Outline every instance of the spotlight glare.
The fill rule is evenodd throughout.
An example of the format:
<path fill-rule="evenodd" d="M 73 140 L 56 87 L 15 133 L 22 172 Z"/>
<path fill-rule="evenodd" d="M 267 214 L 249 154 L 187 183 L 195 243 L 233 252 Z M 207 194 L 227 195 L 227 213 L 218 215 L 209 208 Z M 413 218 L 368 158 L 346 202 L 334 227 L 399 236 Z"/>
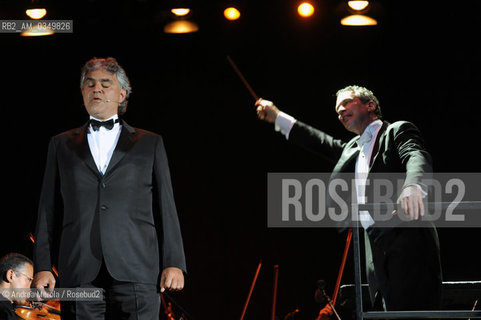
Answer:
<path fill-rule="evenodd" d="M 27 9 L 26 12 L 27 16 L 28 16 L 32 19 L 41 19 L 46 15 L 47 11 L 45 8 L 38 8 L 34 9 Z"/>
<path fill-rule="evenodd" d="M 240 15 L 240 11 L 234 7 L 229 7 L 224 10 L 224 15 L 226 19 L 233 21 L 239 19 L 241 14 Z"/>
<path fill-rule="evenodd" d="M 36 25 L 22 32 L 20 35 L 26 37 L 44 36 L 48 36 L 54 34 L 54 31 L 51 29 L 47 27 L 40 27 L 37 25 Z"/>
<path fill-rule="evenodd" d="M 364 9 L 369 5 L 369 1 L 363 1 L 355 0 L 353 1 L 348 1 L 348 3 L 349 7 L 353 9 L 353 10 L 360 11 Z"/>
<path fill-rule="evenodd" d="M 374 19 L 370 17 L 363 15 L 351 15 L 342 19 L 341 22 L 342 25 L 351 26 L 368 26 L 377 25 L 377 21 Z"/>
<path fill-rule="evenodd" d="M 307 2 L 302 2 L 298 7 L 298 14 L 302 17 L 306 18 L 312 16 L 314 12 L 314 8 L 313 5 Z"/>
<path fill-rule="evenodd" d="M 190 33 L 197 32 L 199 29 L 198 25 L 194 22 L 187 20 L 175 20 L 165 25 L 164 30 L 165 33 L 181 34 L 186 33 Z"/>
<path fill-rule="evenodd" d="M 190 13 L 190 9 L 188 8 L 174 8 L 170 10 L 174 15 L 179 16 L 184 16 Z"/>

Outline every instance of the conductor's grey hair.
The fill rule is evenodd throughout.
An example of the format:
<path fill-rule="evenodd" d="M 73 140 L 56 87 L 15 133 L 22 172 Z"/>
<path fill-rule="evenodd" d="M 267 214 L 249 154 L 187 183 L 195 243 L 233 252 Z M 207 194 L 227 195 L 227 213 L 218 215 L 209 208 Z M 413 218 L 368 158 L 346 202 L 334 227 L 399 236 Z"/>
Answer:
<path fill-rule="evenodd" d="M 336 96 L 336 97 L 345 92 L 351 92 L 355 95 L 354 96 L 360 99 L 362 103 L 369 103 L 367 102 L 372 101 L 376 104 L 376 108 L 374 112 L 379 119 L 382 119 L 382 115 L 380 107 L 379 101 L 372 91 L 364 87 L 355 85 L 351 85 L 337 91 Z"/>

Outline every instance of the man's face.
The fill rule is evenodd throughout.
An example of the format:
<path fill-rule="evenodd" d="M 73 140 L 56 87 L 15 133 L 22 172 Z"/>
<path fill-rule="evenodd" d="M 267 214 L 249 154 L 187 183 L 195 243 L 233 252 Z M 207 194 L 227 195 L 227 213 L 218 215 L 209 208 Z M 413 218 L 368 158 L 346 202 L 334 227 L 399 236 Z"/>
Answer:
<path fill-rule="evenodd" d="M 33 276 L 33 266 L 27 262 L 24 267 L 16 272 L 14 270 L 11 279 L 11 289 L 27 289 L 31 287 Z M 12 298 L 13 301 L 19 303 L 24 303 L 25 299 L 28 295 L 17 294 L 15 298 Z"/>
<path fill-rule="evenodd" d="M 118 104 L 124 101 L 126 94 L 126 90 L 121 89 L 117 78 L 115 74 L 112 74 L 102 69 L 97 69 L 97 70 L 90 72 L 86 76 L 86 78 L 82 92 L 84 104 L 87 111 L 90 115 L 100 120 L 104 120 L 118 113 Z"/>
<path fill-rule="evenodd" d="M 370 113 L 372 106 L 369 102 L 364 104 L 359 98 L 355 97 L 353 92 L 346 91 L 348 92 L 343 92 L 338 95 L 336 103 L 336 111 L 338 114 L 338 118 L 345 128 L 349 131 L 357 134 L 361 134 L 370 122 Z"/>

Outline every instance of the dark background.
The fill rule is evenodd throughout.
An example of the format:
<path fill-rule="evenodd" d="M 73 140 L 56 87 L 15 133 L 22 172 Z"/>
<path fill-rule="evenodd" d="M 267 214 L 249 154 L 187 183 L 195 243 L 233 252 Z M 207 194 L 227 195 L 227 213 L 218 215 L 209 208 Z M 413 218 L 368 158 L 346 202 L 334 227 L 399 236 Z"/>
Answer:
<path fill-rule="evenodd" d="M 230 319 L 239 318 L 258 263 L 262 259 L 263 264 L 245 319 L 267 319 L 270 315 L 274 264 L 280 265 L 277 315 L 281 318 L 298 307 L 303 319 L 314 319 L 318 309 L 313 298 L 316 279 L 326 279 L 328 291 L 332 292 L 344 245 L 344 235 L 330 229 L 267 229 L 267 172 L 330 172 L 332 165 L 290 144 L 268 124 L 257 120 L 253 100 L 225 58 L 230 54 L 260 97 L 272 100 L 284 111 L 339 138 L 349 139 L 353 136 L 342 128 L 334 113 L 335 92 L 346 85 L 357 84 L 371 88 L 379 99 L 385 119 L 392 121 L 403 119 L 413 121 L 423 132 L 437 172 L 480 172 L 479 135 L 481 90 L 479 1 L 454 2 L 444 5 L 431 1 L 373 1 L 371 14 L 379 20 L 379 26 L 358 28 L 341 26 L 338 21 L 348 13 L 342 9 L 344 2 L 331 0 L 316 1 L 316 15 L 309 19 L 301 19 L 296 12 L 297 1 L 242 1 L 239 5 L 243 17 L 235 22 L 229 22 L 221 15 L 228 1 L 199 1 L 192 3 L 193 17 L 201 28 L 196 34 L 172 35 L 161 32 L 167 17 L 168 2 L 146 0 L 113 2 L 87 1 L 50 1 L 47 19 L 73 19 L 74 33 L 24 39 L 16 34 L 0 34 L 0 69 L 3 143 L 2 234 L 1 254 L 15 250 L 31 256 L 31 246 L 27 234 L 33 230 L 48 141 L 52 135 L 82 125 L 88 118 L 82 103 L 79 87 L 80 69 L 89 58 L 112 56 L 127 70 L 133 89 L 125 119 L 129 124 L 162 134 L 166 143 L 178 211 L 182 227 L 189 272 L 184 291 L 171 296 L 195 319 Z M 445 281 L 481 280 L 478 229 L 439 229 Z M 25 19 L 23 1 L 0 0 L 0 19 Z M 350 255 L 343 283 L 353 282 L 352 259 Z"/>

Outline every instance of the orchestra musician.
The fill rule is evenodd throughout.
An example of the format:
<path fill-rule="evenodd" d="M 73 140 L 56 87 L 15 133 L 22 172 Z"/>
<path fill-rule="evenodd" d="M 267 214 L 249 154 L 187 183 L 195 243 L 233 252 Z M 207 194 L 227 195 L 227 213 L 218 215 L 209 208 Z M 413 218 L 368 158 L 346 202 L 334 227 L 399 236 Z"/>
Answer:
<path fill-rule="evenodd" d="M 16 293 L 15 289 L 29 289 L 33 279 L 33 262 L 27 257 L 19 253 L 9 253 L 0 258 L 0 273 L 1 277 L 0 282 L 0 319 L 5 320 L 16 320 L 18 319 L 15 313 L 15 304 L 24 304 L 28 295 L 19 291 Z"/>

